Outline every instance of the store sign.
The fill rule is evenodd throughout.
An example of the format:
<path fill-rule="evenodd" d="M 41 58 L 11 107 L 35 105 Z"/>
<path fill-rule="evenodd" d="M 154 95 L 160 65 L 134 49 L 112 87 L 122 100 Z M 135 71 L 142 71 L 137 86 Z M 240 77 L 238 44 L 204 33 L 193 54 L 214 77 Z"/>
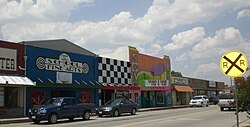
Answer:
<path fill-rule="evenodd" d="M 12 71 L 16 71 L 17 69 L 17 50 L 13 49 L 4 48 L 0 48 L 0 70 Z"/>
<path fill-rule="evenodd" d="M 179 84 L 184 85 L 188 85 L 188 79 L 184 78 L 177 77 L 173 77 L 172 80 L 173 84 Z"/>
<path fill-rule="evenodd" d="M 145 86 L 149 87 L 158 86 L 168 86 L 169 85 L 169 81 L 167 80 L 145 80 Z"/>
<path fill-rule="evenodd" d="M 209 87 L 216 87 L 216 82 L 214 81 L 209 81 Z"/>
<path fill-rule="evenodd" d="M 66 54 L 64 53 L 59 56 L 59 59 L 50 58 L 42 57 L 38 57 L 36 61 L 37 68 L 42 69 L 54 71 L 68 72 L 75 73 L 82 73 L 87 74 L 89 71 L 89 65 L 86 63 L 71 61 L 69 56 Z"/>

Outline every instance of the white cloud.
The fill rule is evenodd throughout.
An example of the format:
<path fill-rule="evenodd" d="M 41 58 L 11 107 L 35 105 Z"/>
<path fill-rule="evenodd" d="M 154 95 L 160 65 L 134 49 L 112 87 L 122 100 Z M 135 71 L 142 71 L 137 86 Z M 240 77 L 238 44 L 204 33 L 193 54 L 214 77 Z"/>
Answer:
<path fill-rule="evenodd" d="M 216 71 L 220 70 L 219 63 L 210 63 L 206 64 L 202 64 L 197 67 L 197 70 L 192 73 L 192 76 L 196 76 L 195 77 L 199 76 L 203 74 L 208 74 L 212 72 L 216 72 Z"/>
<path fill-rule="evenodd" d="M 182 32 L 179 33 L 174 35 L 171 39 L 172 39 L 172 42 L 171 42 L 164 46 L 164 48 L 167 52 L 170 51 L 178 50 L 184 48 L 188 46 L 191 46 L 195 44 L 201 40 L 205 35 L 205 32 L 203 27 L 196 27 L 191 30 L 186 31 Z"/>
<path fill-rule="evenodd" d="M 35 23 L 36 22 L 51 22 L 62 21 L 66 21 L 70 15 L 70 11 L 76 6 L 82 3 L 90 3 L 94 1 L 92 0 L 36 0 L 36 2 L 33 0 L 20 0 L 20 2 L 19 2 L 15 0 L 1 0 L 0 5 L 0 10 L 1 14 L 0 18 L 0 22 L 4 24 L 12 23 L 25 22 L 28 24 L 31 22 Z"/>
<path fill-rule="evenodd" d="M 187 60 L 189 56 L 188 55 L 187 53 L 183 53 L 182 55 L 178 56 L 174 59 L 175 62 L 179 62 L 182 61 Z"/>
<path fill-rule="evenodd" d="M 123 46 L 125 47 L 120 47 L 116 49 L 114 53 L 110 53 L 104 54 L 106 53 L 99 55 L 102 57 L 110 58 L 115 59 L 127 61 L 129 61 L 129 50 L 128 46 Z"/>
<path fill-rule="evenodd" d="M 232 50 L 236 50 L 241 52 L 246 56 L 249 61 L 250 57 L 250 51 L 249 53 L 250 45 L 250 41 L 243 38 L 239 30 L 235 28 L 231 27 L 222 29 L 216 31 L 214 36 L 209 36 L 205 35 L 197 44 L 193 44 L 193 48 L 189 49 L 185 49 L 185 51 L 182 51 L 182 54 L 174 58 L 175 66 L 176 69 L 181 71 L 185 75 L 206 79 L 207 78 L 218 81 L 224 81 L 228 84 L 228 78 L 224 75 L 222 73 L 219 67 L 219 63 L 222 56 L 227 52 Z M 190 68 L 186 69 L 183 68 L 186 64 L 191 65 Z M 245 75 L 249 74 L 249 72 L 245 74 Z M 194 71 L 189 71 L 193 69 Z"/>
<path fill-rule="evenodd" d="M 159 53 L 162 49 L 161 45 L 157 44 L 151 44 L 153 45 L 149 46 L 149 48 L 147 52 L 147 54 L 149 54 L 155 56 Z"/>
<path fill-rule="evenodd" d="M 191 74 L 191 77 L 198 77 L 204 79 L 216 81 L 224 81 L 228 81 L 228 77 L 225 76 L 220 70 L 219 63 L 217 63 L 211 62 L 213 63 L 203 64 L 199 65 L 195 71 Z M 229 82 L 225 82 L 227 83 Z"/>
<path fill-rule="evenodd" d="M 230 27 L 228 28 L 223 29 L 216 31 L 216 32 L 214 37 L 208 37 L 204 38 L 197 44 L 192 48 L 192 51 L 188 52 L 189 56 L 194 59 L 205 59 L 214 57 L 218 56 L 222 56 L 225 53 L 230 50 L 240 50 L 240 51 L 244 48 L 242 47 L 246 47 L 250 48 L 248 43 L 243 39 L 241 34 L 238 29 L 232 28 L 234 27 Z M 244 52 L 246 51 L 241 51 Z"/>
<path fill-rule="evenodd" d="M 167 0 L 155 0 L 150 7 L 144 16 L 134 19 L 130 12 L 121 12 L 115 15 L 107 21 L 94 22 L 82 21 L 72 23 L 67 21 L 70 15 L 70 12 L 79 5 L 83 3 L 91 3 L 93 0 L 47 0 L 37 0 L 37 2 L 30 0 L 22 0 L 20 2 L 4 0 L 0 2 L 0 10 L 3 14 L 0 18 L 2 35 L 4 40 L 16 41 L 41 39 L 64 38 L 69 40 L 94 51 L 99 51 L 102 49 L 111 49 L 114 51 L 116 48 L 136 43 L 136 45 L 144 45 L 158 40 L 158 34 L 165 30 L 173 28 L 179 25 L 189 24 L 197 22 L 203 22 L 210 21 L 219 14 L 228 10 L 241 8 L 249 6 L 250 2 L 244 1 L 239 2 L 236 0 L 223 0 L 219 1 L 215 0 L 204 1 L 188 0 L 190 1 L 177 0 L 170 4 Z M 182 35 L 176 35 L 173 39 L 173 46 L 177 46 L 174 41 L 178 41 L 182 39 Z M 182 47 L 188 45 L 193 40 L 187 40 L 187 42 L 182 45 Z M 196 42 L 202 34 L 198 35 L 194 39 Z"/>
<path fill-rule="evenodd" d="M 246 9 L 239 11 L 237 14 L 237 19 L 246 17 L 250 17 L 250 9 Z"/>
<path fill-rule="evenodd" d="M 243 39 L 243 38 L 239 30 L 233 27 L 228 27 L 230 28 L 219 29 L 221 30 L 216 31 L 214 36 L 208 36 L 204 35 L 203 38 L 199 38 L 199 42 L 194 41 L 189 43 L 191 45 L 184 46 L 183 44 L 182 48 L 186 48 L 185 51 L 183 50 L 181 55 L 176 57 L 174 61 L 184 61 L 188 59 L 186 58 L 190 58 L 193 60 L 201 60 L 213 58 L 218 58 L 222 56 L 225 53 L 231 50 L 236 50 L 240 51 L 244 53 L 250 57 L 250 53 L 248 51 L 250 48 L 250 41 L 248 40 Z M 192 46 L 191 50 L 190 50 L 186 47 L 191 46 Z M 188 31 L 185 31 L 178 34 L 176 35 L 178 35 L 182 33 L 186 33 Z M 193 36 L 197 36 L 194 33 Z M 177 50 L 175 51 L 180 51 L 181 49 Z M 168 50 L 164 49 L 167 51 L 170 51 Z M 199 33 L 198 36 L 200 35 Z"/>

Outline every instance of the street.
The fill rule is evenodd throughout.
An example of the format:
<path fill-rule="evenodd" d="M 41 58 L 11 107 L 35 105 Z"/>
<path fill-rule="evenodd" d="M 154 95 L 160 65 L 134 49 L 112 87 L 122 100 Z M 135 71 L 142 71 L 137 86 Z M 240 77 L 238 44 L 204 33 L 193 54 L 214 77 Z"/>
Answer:
<path fill-rule="evenodd" d="M 61 120 L 56 124 L 50 124 L 49 125 L 47 121 L 43 121 L 39 124 L 34 124 L 31 122 L 0 125 L 5 127 L 8 126 L 12 127 L 21 126 L 25 127 L 32 126 L 43 126 L 66 127 L 80 127 L 84 126 L 89 127 L 167 127 L 223 127 L 231 127 L 236 126 L 236 120 L 235 111 L 223 111 L 222 113 L 217 105 L 211 105 L 208 107 L 202 107 L 186 108 L 166 110 L 151 111 L 143 112 L 139 112 L 135 115 L 131 116 L 130 114 L 126 115 L 126 114 L 119 117 L 111 117 L 107 116 L 100 118 L 96 116 L 92 116 L 90 121 L 84 121 L 79 118 L 71 122 L 67 120 Z M 240 123 L 246 122 L 250 121 L 246 116 L 246 113 L 240 113 Z"/>

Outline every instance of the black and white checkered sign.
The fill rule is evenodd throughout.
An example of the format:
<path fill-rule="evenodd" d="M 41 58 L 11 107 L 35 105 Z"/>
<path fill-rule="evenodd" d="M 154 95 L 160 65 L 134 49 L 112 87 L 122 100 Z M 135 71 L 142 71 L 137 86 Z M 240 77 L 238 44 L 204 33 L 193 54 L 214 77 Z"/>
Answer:
<path fill-rule="evenodd" d="M 101 57 L 99 57 L 98 70 L 98 77 L 99 83 L 103 84 L 105 86 L 131 86 L 131 73 L 130 64 L 129 62 L 113 59 Z"/>

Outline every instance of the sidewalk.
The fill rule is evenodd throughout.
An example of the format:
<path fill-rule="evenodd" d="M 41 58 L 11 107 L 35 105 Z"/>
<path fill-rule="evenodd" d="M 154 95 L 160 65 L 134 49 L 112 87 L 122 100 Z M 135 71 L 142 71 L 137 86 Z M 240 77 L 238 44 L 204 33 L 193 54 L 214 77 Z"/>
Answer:
<path fill-rule="evenodd" d="M 17 123 L 30 122 L 31 122 L 30 118 L 29 120 L 28 117 L 22 117 L 20 118 L 14 118 L 4 119 L 0 119 L 0 125 L 3 124 Z M 138 109 L 138 112 L 152 111 L 159 110 L 173 109 L 182 108 L 186 108 L 190 106 L 188 105 L 182 105 L 178 106 L 166 107 L 162 107 L 146 108 L 142 108 Z"/>

